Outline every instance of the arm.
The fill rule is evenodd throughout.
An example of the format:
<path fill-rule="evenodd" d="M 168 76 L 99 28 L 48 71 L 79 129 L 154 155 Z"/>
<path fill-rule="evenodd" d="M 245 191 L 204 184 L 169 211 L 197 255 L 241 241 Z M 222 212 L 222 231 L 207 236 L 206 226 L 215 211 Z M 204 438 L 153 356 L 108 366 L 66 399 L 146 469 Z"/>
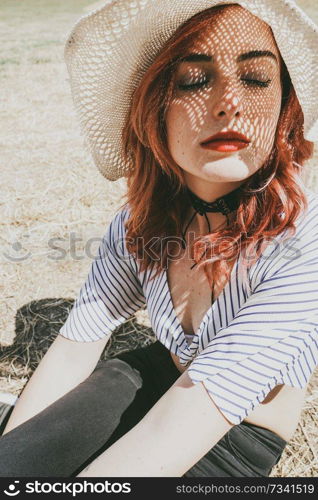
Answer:
<path fill-rule="evenodd" d="M 145 303 L 142 289 L 136 274 L 135 263 L 127 256 L 123 242 L 124 231 L 123 227 L 124 217 L 129 214 L 122 211 L 117 213 L 108 227 L 86 279 L 65 323 L 60 330 L 60 333 L 48 350 L 18 400 L 5 429 L 5 433 L 27 420 L 74 388 L 92 373 L 105 346 L 113 331 Z"/>
<path fill-rule="evenodd" d="M 171 476 L 180 477 L 188 470 L 214 446 L 232 426 L 224 417 L 213 403 L 210 397 L 202 384 L 193 385 L 186 371 L 180 377 L 137 425 L 98 457 L 85 469 L 77 477 L 167 477 Z"/>
<path fill-rule="evenodd" d="M 40 362 L 38 366 L 22 392 L 9 419 L 3 434 L 5 434 L 32 417 L 71 390 L 89 376 L 94 369 L 99 358 L 107 342 L 107 338 L 94 342 L 87 343 L 83 342 L 75 342 L 58 335 Z"/>
<path fill-rule="evenodd" d="M 254 281 L 252 294 L 242 305 L 233 319 L 227 326 L 219 330 L 209 343 L 194 359 L 188 369 L 150 411 L 142 421 L 93 462 L 81 475 L 141 475 L 180 476 L 199 460 L 234 425 L 240 424 L 260 403 L 267 403 L 269 391 L 284 384 L 291 387 L 305 388 L 312 372 L 318 361 L 318 316 L 317 312 L 318 296 L 318 231 L 306 224 L 307 234 L 300 230 L 293 246 L 295 258 L 288 258 L 289 247 L 285 247 L 270 260 L 265 259 L 261 269 L 262 278 Z"/>

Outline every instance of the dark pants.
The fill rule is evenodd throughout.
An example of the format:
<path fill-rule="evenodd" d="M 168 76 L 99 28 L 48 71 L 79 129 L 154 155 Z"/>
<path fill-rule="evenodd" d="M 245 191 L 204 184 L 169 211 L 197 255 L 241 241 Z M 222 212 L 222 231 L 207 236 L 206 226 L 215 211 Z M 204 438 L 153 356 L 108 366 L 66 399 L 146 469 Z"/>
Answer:
<path fill-rule="evenodd" d="M 180 375 L 172 360 L 169 351 L 157 340 L 151 345 L 124 353 L 112 359 L 99 361 L 93 373 L 83 382 L 47 408 L 0 438 L 0 476 L 45 476 L 74 477 L 99 455 L 139 422 L 170 387 Z M 278 461 L 287 442 L 270 430 L 243 422 L 231 428 L 209 452 L 184 474 L 185 477 L 245 477 L 268 476 L 274 466 Z M 195 426 L 188 432 L 195 432 Z"/>

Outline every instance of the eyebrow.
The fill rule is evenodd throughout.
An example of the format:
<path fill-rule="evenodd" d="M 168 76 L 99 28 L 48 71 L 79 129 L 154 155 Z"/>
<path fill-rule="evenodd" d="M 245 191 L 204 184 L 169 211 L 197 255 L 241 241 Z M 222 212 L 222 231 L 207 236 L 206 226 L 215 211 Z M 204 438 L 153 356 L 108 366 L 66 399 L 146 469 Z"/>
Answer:
<path fill-rule="evenodd" d="M 249 59 L 263 57 L 268 57 L 272 58 L 278 62 L 278 60 L 275 54 L 272 52 L 268 50 L 261 51 L 259 50 L 255 50 L 242 54 L 237 58 L 237 62 L 241 62 Z"/>
<path fill-rule="evenodd" d="M 253 50 L 242 54 L 237 58 L 237 62 L 245 61 L 253 58 L 268 57 L 272 58 L 278 62 L 276 55 L 272 52 L 268 50 Z M 196 53 L 192 53 L 181 59 L 181 62 L 212 62 L 214 57 L 204 54 Z"/>

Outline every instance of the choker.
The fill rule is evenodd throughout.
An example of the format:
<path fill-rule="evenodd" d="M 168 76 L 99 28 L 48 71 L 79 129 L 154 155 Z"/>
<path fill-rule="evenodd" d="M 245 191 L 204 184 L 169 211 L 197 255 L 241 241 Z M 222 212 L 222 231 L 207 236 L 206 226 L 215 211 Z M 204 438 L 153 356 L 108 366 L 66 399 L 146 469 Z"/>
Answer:
<path fill-rule="evenodd" d="M 211 232 L 210 224 L 206 213 L 211 212 L 219 212 L 226 216 L 227 221 L 227 225 L 229 225 L 229 214 L 237 209 L 240 203 L 242 191 L 241 191 L 240 187 L 229 193 L 219 198 L 212 202 L 207 202 L 203 200 L 194 193 L 187 187 L 186 190 L 188 196 L 191 204 L 195 211 L 185 229 L 182 233 L 182 246 L 184 250 L 186 247 L 185 234 L 187 229 L 191 223 L 194 217 L 197 213 L 203 216 L 204 215 L 208 223 L 209 233 Z"/>
<path fill-rule="evenodd" d="M 240 201 L 240 196 L 241 192 L 240 188 L 239 188 L 223 196 L 212 202 L 206 202 L 200 198 L 187 187 L 187 192 L 193 207 L 199 215 L 205 215 L 206 212 L 220 212 L 224 215 L 227 215 L 238 208 Z"/>
<path fill-rule="evenodd" d="M 207 221 L 209 229 L 209 234 L 211 231 L 210 224 L 206 212 L 219 212 L 226 216 L 227 221 L 227 225 L 229 225 L 229 214 L 234 211 L 238 208 L 241 200 L 242 191 L 241 191 L 240 187 L 233 191 L 219 198 L 213 202 L 207 202 L 203 200 L 195 194 L 188 188 L 186 188 L 189 199 L 191 204 L 195 211 L 185 229 L 182 233 L 182 246 L 184 250 L 186 247 L 186 243 L 185 236 L 187 229 L 191 223 L 196 213 L 198 213 L 203 216 L 204 215 Z M 215 300 L 214 295 L 214 284 L 211 291 L 211 306 Z M 197 265 L 196 261 L 190 268 L 191 270 Z"/>

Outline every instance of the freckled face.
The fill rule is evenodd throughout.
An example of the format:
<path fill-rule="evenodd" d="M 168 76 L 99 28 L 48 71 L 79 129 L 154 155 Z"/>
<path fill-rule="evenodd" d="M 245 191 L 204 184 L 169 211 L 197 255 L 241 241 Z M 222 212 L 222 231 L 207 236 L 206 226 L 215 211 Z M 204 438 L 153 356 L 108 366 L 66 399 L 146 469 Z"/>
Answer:
<path fill-rule="evenodd" d="M 175 161 L 185 172 L 207 181 L 216 182 L 244 181 L 261 167 L 269 156 L 273 145 L 281 106 L 282 91 L 280 77 L 280 57 L 273 35 L 267 24 L 239 6 L 234 6 L 216 14 L 211 25 L 198 38 L 176 66 L 173 97 L 166 114 L 166 124 L 169 151 Z M 201 143 L 216 133 L 233 131 L 244 135 L 250 142 L 239 149 L 232 145 L 206 149 Z"/>

